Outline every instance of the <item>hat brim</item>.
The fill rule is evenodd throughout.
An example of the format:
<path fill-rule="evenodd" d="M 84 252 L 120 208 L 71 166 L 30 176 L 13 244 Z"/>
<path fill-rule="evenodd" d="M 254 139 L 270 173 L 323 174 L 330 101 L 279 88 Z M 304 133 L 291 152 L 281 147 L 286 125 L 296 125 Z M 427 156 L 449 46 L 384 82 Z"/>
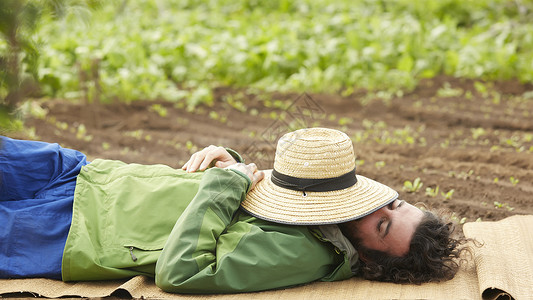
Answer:
<path fill-rule="evenodd" d="M 345 189 L 325 192 L 308 192 L 296 191 L 276 186 L 270 179 L 272 170 L 266 170 L 264 179 L 259 182 L 247 195 L 241 206 L 248 213 L 258 218 L 278 223 L 296 225 L 313 225 L 336 224 L 361 218 L 383 207 L 398 198 L 398 193 L 389 187 L 366 177 L 357 174 L 357 184 Z"/>

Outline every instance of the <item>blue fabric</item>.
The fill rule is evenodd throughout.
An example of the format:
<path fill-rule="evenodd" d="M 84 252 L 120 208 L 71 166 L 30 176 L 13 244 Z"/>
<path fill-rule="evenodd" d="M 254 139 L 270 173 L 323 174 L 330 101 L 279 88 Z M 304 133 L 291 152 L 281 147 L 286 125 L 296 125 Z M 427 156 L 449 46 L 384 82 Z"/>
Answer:
<path fill-rule="evenodd" d="M 61 265 L 62 255 L 72 218 L 72 208 L 76 179 L 82 167 L 87 164 L 85 155 L 77 151 L 60 147 L 58 144 L 52 144 L 41 142 L 16 140 L 5 137 L 0 137 L 0 278 L 40 277 L 61 279 Z"/>

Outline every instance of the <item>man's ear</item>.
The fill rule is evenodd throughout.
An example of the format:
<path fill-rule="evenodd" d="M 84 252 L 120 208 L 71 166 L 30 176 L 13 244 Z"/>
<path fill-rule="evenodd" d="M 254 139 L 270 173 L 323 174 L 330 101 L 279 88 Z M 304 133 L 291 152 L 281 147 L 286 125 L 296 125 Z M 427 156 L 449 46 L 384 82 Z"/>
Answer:
<path fill-rule="evenodd" d="M 370 260 L 363 252 L 359 251 L 358 252 L 359 258 L 363 263 L 368 264 L 366 263 L 370 262 Z"/>

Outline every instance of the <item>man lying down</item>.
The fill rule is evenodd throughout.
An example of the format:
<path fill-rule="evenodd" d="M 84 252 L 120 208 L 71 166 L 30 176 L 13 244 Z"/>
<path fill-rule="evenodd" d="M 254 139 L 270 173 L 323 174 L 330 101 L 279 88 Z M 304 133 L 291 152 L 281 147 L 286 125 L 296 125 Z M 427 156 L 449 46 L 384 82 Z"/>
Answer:
<path fill-rule="evenodd" d="M 156 284 L 164 291 L 179 293 L 224 293 L 267 290 L 318 281 L 336 281 L 358 276 L 373 280 L 415 284 L 452 278 L 458 268 L 457 259 L 464 248 L 464 240 L 450 237 L 454 227 L 429 211 L 423 211 L 398 198 L 398 193 L 387 186 L 357 174 L 352 141 L 341 131 L 322 128 L 310 128 L 287 133 L 278 142 L 273 170 L 260 171 L 253 163 L 245 165 L 239 154 L 230 149 L 210 146 L 194 154 L 180 171 L 163 165 L 127 164 L 119 161 L 97 159 L 89 163 L 83 153 L 44 142 L 16 140 L 0 137 L 0 278 L 45 277 L 67 281 L 108 280 L 143 275 L 155 277 Z"/>

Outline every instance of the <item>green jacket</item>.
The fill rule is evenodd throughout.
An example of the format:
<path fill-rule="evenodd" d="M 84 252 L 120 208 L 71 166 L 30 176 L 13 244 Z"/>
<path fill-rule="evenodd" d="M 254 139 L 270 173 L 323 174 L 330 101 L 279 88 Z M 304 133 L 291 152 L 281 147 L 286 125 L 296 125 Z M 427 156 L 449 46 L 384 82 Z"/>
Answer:
<path fill-rule="evenodd" d="M 77 180 L 72 223 L 63 255 L 62 274 L 64 281 L 117 279 L 140 275 L 155 276 L 156 284 L 165 291 L 183 293 L 201 293 L 255 291 L 292 286 L 317 280 L 328 281 L 345 279 L 352 276 L 349 258 L 320 235 L 320 231 L 304 226 L 294 226 L 278 224 L 255 218 L 239 209 L 240 203 L 244 198 L 250 185 L 250 179 L 239 171 L 215 168 L 209 169 L 205 172 L 189 173 L 162 165 L 138 165 L 109 160 L 96 160 L 83 168 Z"/>

